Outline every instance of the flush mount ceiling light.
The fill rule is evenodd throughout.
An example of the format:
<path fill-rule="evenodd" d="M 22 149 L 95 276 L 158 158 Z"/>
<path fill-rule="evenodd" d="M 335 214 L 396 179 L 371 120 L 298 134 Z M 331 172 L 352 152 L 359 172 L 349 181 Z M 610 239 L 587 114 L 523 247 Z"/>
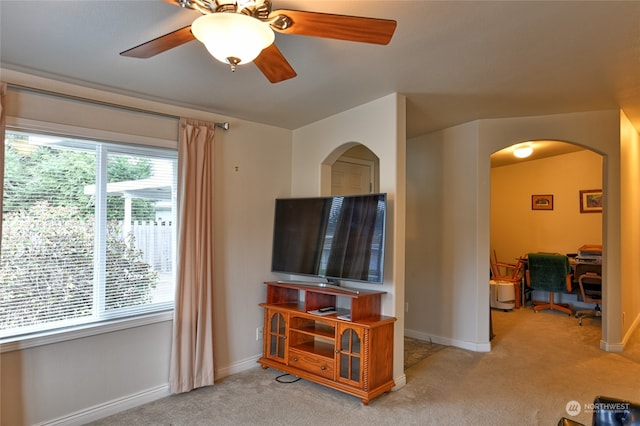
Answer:
<path fill-rule="evenodd" d="M 231 66 L 232 71 L 235 71 L 236 65 L 252 62 L 263 50 L 274 42 L 275 34 L 268 24 L 250 16 L 232 12 L 204 15 L 196 19 L 191 26 L 191 30 L 196 39 L 203 43 L 211 55 L 218 60 Z"/>
<path fill-rule="evenodd" d="M 533 148 L 531 144 L 526 144 L 524 145 L 520 145 L 516 147 L 513 151 L 514 156 L 518 158 L 526 158 L 530 156 L 533 152 Z"/>

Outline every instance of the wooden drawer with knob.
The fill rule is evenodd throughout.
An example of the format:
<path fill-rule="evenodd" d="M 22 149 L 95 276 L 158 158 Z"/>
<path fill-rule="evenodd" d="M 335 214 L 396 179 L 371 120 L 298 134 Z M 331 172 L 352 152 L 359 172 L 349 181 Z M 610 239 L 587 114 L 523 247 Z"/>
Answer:
<path fill-rule="evenodd" d="M 321 356 L 312 353 L 290 349 L 288 352 L 288 365 L 294 367 L 299 368 L 317 375 L 333 380 L 335 380 L 334 373 L 335 373 L 334 364 L 334 359 Z"/>

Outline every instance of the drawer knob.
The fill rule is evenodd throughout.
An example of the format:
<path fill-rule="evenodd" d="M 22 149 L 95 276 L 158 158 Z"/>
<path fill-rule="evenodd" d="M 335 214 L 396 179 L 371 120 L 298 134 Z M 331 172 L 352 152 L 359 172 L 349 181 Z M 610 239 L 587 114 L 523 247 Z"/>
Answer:
<path fill-rule="evenodd" d="M 297 362 L 298 360 L 297 356 L 296 358 L 295 356 L 293 359 L 294 362 Z"/>
<path fill-rule="evenodd" d="M 326 371 L 326 366 L 324 365 L 323 365 L 319 368 L 324 371 L 325 369 Z"/>

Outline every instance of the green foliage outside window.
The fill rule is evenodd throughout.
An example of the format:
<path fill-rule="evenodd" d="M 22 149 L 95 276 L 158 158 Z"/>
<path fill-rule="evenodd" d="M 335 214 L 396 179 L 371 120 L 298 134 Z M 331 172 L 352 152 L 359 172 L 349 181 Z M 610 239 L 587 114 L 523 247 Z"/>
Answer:
<path fill-rule="evenodd" d="M 0 269 L 0 329 L 12 328 L 48 322 L 53 318 L 60 320 L 92 315 L 94 292 L 94 229 L 92 220 L 80 219 L 76 207 L 52 207 L 46 202 L 39 202 L 29 210 L 4 215 L 2 265 Z M 105 302 L 106 310 L 143 304 L 149 302 L 150 292 L 156 287 L 157 275 L 148 264 L 139 261 L 141 255 L 140 251 L 132 248 L 119 237 L 120 229 L 113 223 L 108 226 L 107 240 Z M 16 304 L 23 308 L 15 310 Z"/>
<path fill-rule="evenodd" d="M 121 231 L 119 225 L 114 221 L 108 223 L 106 264 L 105 309 L 108 310 L 145 304 L 151 302 L 151 291 L 156 288 L 158 274 L 152 270 L 150 265 L 141 261 L 142 252 L 134 247 L 133 236 L 127 235 L 127 242 L 120 239 Z"/>
<path fill-rule="evenodd" d="M 85 186 L 95 184 L 96 168 L 94 152 L 37 146 L 24 151 L 18 134 L 7 133 L 8 141 L 5 145 L 5 173 L 3 203 L 3 228 L 0 273 L 0 330 L 15 328 L 94 315 L 96 307 L 102 304 L 105 311 L 150 303 L 151 291 L 157 286 L 158 276 L 142 259 L 142 252 L 135 248 L 132 234 L 123 238 L 119 223 L 124 217 L 124 198 L 110 195 L 107 207 L 106 252 L 104 275 L 104 298 L 96 296 L 95 198 L 84 193 Z M 150 160 L 117 155 L 109 158 L 107 173 L 111 182 L 145 179 L 153 174 Z M 153 220 L 155 216 L 154 200 L 133 199 L 133 220 Z"/>
<path fill-rule="evenodd" d="M 35 147 L 30 153 L 19 152 L 22 144 L 10 141 L 5 150 L 5 176 L 3 208 L 5 212 L 16 212 L 39 201 L 47 200 L 52 206 L 63 205 L 77 207 L 79 216 L 87 218 L 94 215 L 95 201 L 92 195 L 84 195 L 84 186 L 95 184 L 96 166 L 94 153 L 51 148 L 46 146 Z M 115 156 L 109 159 L 107 170 L 107 182 L 118 182 L 148 178 L 152 175 L 151 162 L 147 159 L 138 159 L 134 161 L 124 156 Z M 152 200 L 134 199 L 132 211 L 134 215 L 133 220 L 146 221 L 155 219 L 154 205 Z M 108 220 L 122 220 L 124 216 L 124 199 L 120 197 L 109 197 L 107 216 Z"/>
<path fill-rule="evenodd" d="M 92 223 L 78 218 L 77 208 L 51 207 L 44 201 L 28 211 L 5 214 L 3 226 L 2 267 L 0 271 L 0 329 L 37 324 L 55 318 L 62 319 L 75 318 L 90 315 L 93 296 L 93 236 Z"/>

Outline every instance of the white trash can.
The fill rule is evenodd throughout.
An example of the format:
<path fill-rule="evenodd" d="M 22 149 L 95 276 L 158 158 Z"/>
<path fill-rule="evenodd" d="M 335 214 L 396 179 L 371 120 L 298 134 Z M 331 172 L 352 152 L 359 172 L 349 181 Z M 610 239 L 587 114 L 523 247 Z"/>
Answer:
<path fill-rule="evenodd" d="M 510 310 L 514 309 L 515 305 L 515 289 L 514 284 L 510 282 L 490 280 L 490 306 L 497 309 Z"/>

